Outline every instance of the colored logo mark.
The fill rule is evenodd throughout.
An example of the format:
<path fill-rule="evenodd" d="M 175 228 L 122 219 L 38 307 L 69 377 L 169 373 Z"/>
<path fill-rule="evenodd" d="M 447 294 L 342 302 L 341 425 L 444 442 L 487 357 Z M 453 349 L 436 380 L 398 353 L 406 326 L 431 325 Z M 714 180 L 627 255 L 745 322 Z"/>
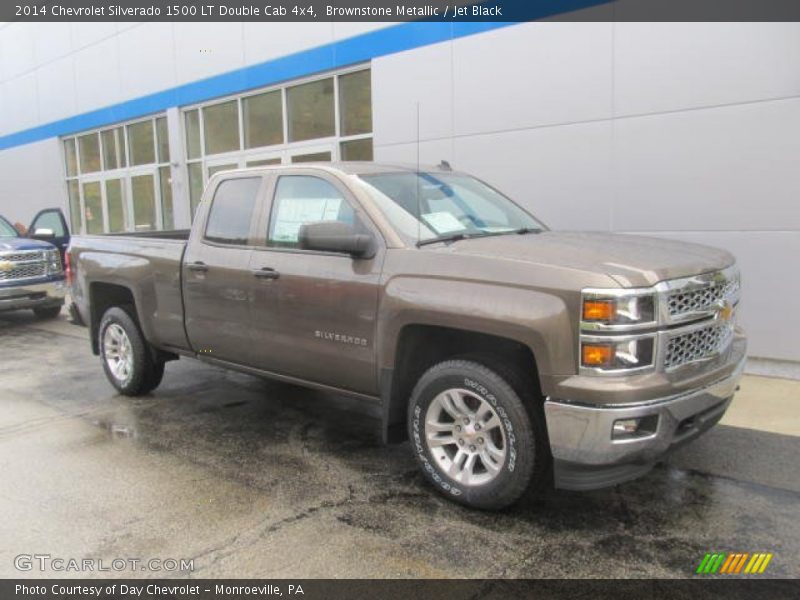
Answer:
<path fill-rule="evenodd" d="M 697 568 L 696 574 L 763 574 L 767 566 L 773 557 L 773 553 L 706 553 L 703 559 Z"/>

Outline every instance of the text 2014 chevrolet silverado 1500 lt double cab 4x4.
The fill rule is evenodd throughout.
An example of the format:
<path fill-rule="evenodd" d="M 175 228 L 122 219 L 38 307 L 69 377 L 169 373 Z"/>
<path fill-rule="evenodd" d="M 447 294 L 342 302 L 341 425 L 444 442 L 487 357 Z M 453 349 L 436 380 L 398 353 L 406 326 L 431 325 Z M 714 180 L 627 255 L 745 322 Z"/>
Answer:
<path fill-rule="evenodd" d="M 69 251 L 75 272 L 73 295 L 110 382 L 124 395 L 149 393 L 162 379 L 165 361 L 188 355 L 217 365 L 382 402 L 384 440 L 409 440 L 424 474 L 442 494 L 472 507 L 497 508 L 513 503 L 528 489 L 553 481 L 558 488 L 587 489 L 618 483 L 643 474 L 670 449 L 697 436 L 717 422 L 731 402 L 745 358 L 745 338 L 734 322 L 740 286 L 735 260 L 728 252 L 702 246 L 626 235 L 552 232 L 505 196 L 475 178 L 442 167 L 419 170 L 368 163 L 272 167 L 218 173 L 210 180 L 190 231 L 74 238 Z"/>

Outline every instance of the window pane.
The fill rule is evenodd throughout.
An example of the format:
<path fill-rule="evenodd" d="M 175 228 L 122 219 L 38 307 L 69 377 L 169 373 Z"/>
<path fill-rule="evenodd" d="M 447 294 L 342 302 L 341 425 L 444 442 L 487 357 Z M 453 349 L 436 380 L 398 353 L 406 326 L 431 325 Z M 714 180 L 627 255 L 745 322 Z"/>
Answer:
<path fill-rule="evenodd" d="M 154 180 L 152 175 L 132 176 L 131 183 L 134 218 L 134 227 L 136 231 L 147 231 L 156 229 L 156 214 Z"/>
<path fill-rule="evenodd" d="M 339 77 L 339 87 L 340 135 L 352 135 L 372 132 L 371 91 L 371 78 L 369 70 L 344 75 Z"/>
<path fill-rule="evenodd" d="M 292 87 L 287 89 L 289 141 L 298 141 L 333 136 L 335 132 L 333 85 L 333 79 L 326 79 Z"/>
<path fill-rule="evenodd" d="M 336 188 L 329 182 L 314 176 L 281 176 L 278 181 L 271 217 L 268 239 L 271 246 L 297 247 L 299 229 L 304 223 L 324 221 L 340 221 L 351 225 L 355 223 L 354 211 Z"/>
<path fill-rule="evenodd" d="M 218 172 L 230 170 L 238 168 L 238 164 L 234 163 L 230 164 L 227 164 L 211 166 L 208 167 L 208 176 L 209 178 Z"/>
<path fill-rule="evenodd" d="M 171 169 L 169 166 L 159 167 L 159 177 L 161 197 L 162 215 L 163 225 L 164 229 L 174 229 L 174 213 L 172 193 Z"/>
<path fill-rule="evenodd" d="M 149 120 L 127 126 L 128 134 L 129 152 L 131 165 L 135 165 L 150 164 L 155 162 L 155 155 L 153 125 L 152 121 Z"/>
<path fill-rule="evenodd" d="M 80 169 L 82 173 L 87 173 L 99 171 L 101 167 L 99 137 L 97 133 L 81 136 L 78 139 L 80 158 Z"/>
<path fill-rule="evenodd" d="M 349 141 L 340 143 L 340 154 L 343 161 L 373 161 L 373 151 L 372 138 L 367 139 Z"/>
<path fill-rule="evenodd" d="M 230 179 L 222 182 L 216 190 L 208 220 L 205 236 L 210 241 L 242 245 L 247 244 L 254 208 L 261 181 L 260 177 L 240 179 Z"/>
<path fill-rule="evenodd" d="M 160 117 L 156 119 L 156 129 L 158 158 L 158 162 L 163 163 L 169 162 L 170 158 L 169 151 L 169 142 L 166 117 Z"/>
<path fill-rule="evenodd" d="M 252 167 L 272 165 L 278 165 L 282 163 L 281 158 L 271 158 L 267 159 L 258 159 L 245 162 L 247 167 Z"/>
<path fill-rule="evenodd" d="M 327 162 L 331 161 L 331 152 L 320 152 L 316 153 L 313 153 L 301 155 L 296 155 L 291 158 L 291 163 L 318 162 Z"/>
<path fill-rule="evenodd" d="M 187 164 L 189 183 L 190 201 L 191 215 L 193 219 L 197 208 L 202 198 L 204 184 L 203 177 L 203 170 L 201 162 L 191 163 Z"/>
<path fill-rule="evenodd" d="M 109 232 L 121 232 L 125 230 L 125 214 L 126 210 L 124 201 L 122 179 L 111 179 L 106 181 L 106 200 L 108 212 L 109 228 Z"/>
<path fill-rule="evenodd" d="M 206 154 L 213 154 L 231 151 L 239 149 L 238 104 L 235 100 L 203 108 L 203 117 L 205 148 Z"/>
<path fill-rule="evenodd" d="M 38 229 L 51 229 L 56 237 L 62 237 L 65 235 L 64 226 L 60 215 L 57 210 L 50 210 L 41 214 L 32 225 L 32 229 L 28 233 L 33 233 Z"/>
<path fill-rule="evenodd" d="M 186 144 L 187 150 L 187 156 L 189 159 L 201 157 L 201 143 L 200 134 L 199 111 L 196 109 L 185 113 Z"/>
<path fill-rule="evenodd" d="M 67 184 L 68 195 L 70 211 L 70 226 L 72 233 L 79 234 L 83 232 L 83 226 L 81 216 L 79 185 L 78 180 L 69 180 Z"/>
<path fill-rule="evenodd" d="M 101 234 L 104 232 L 103 223 L 102 206 L 101 189 L 99 182 L 88 182 L 83 184 L 83 191 L 85 212 L 86 232 L 89 234 Z"/>
<path fill-rule="evenodd" d="M 243 99 L 245 148 L 251 148 L 283 143 L 283 113 L 281 92 L 279 90 Z"/>
<path fill-rule="evenodd" d="M 125 154 L 123 129 L 121 127 L 101 132 L 101 137 L 105 171 L 124 167 L 126 163 Z"/>
<path fill-rule="evenodd" d="M 64 141 L 65 163 L 67 176 L 73 176 L 77 175 L 77 158 L 75 142 L 75 138 L 65 139 Z"/>

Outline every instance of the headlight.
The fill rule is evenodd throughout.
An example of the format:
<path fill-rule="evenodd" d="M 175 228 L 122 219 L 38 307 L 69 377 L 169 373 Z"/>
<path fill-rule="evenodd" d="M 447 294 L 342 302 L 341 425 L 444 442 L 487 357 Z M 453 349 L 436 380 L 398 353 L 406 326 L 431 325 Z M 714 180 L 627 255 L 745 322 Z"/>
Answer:
<path fill-rule="evenodd" d="M 585 290 L 583 293 L 581 313 L 583 329 L 624 329 L 634 326 L 641 326 L 656 323 L 656 305 L 655 296 L 652 291 L 623 291 Z"/>
<path fill-rule="evenodd" d="M 59 250 L 55 249 L 46 251 L 46 257 L 47 269 L 48 273 L 52 274 L 61 273 L 62 269 Z"/>
<path fill-rule="evenodd" d="M 655 335 L 630 338 L 615 339 L 611 337 L 594 337 L 582 336 L 580 353 L 581 359 L 581 367 L 606 371 L 635 370 L 649 367 L 653 365 L 654 361 Z"/>

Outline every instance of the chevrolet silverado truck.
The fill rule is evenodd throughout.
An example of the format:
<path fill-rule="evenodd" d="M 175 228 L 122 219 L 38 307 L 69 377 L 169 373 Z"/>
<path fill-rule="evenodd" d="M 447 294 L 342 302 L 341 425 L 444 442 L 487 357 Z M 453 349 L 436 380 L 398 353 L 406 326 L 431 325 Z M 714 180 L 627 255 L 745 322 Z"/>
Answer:
<path fill-rule="evenodd" d="M 65 277 L 58 248 L 46 241 L 22 237 L 13 225 L 4 218 L 0 216 L 0 311 L 31 309 L 39 319 L 49 319 L 58 316 L 64 303 L 66 291 Z M 41 228 L 34 231 L 34 235 L 50 238 L 52 230 Z M 34 223 L 41 220 L 34 218 Z"/>
<path fill-rule="evenodd" d="M 385 442 L 408 440 L 425 477 L 445 496 L 472 507 L 498 509 L 518 501 L 527 491 L 547 486 L 583 490 L 612 485 L 643 475 L 668 452 L 711 428 L 729 407 L 744 364 L 746 341 L 735 320 L 741 284 L 734 258 L 728 252 L 704 246 L 629 235 L 554 232 L 494 188 L 445 164 L 425 169 L 365 163 L 265 167 L 216 173 L 210 180 L 189 231 L 74 237 L 68 253 L 74 272 L 72 294 L 110 383 L 123 395 L 146 394 L 159 386 L 166 362 L 182 357 L 380 403 Z"/>

